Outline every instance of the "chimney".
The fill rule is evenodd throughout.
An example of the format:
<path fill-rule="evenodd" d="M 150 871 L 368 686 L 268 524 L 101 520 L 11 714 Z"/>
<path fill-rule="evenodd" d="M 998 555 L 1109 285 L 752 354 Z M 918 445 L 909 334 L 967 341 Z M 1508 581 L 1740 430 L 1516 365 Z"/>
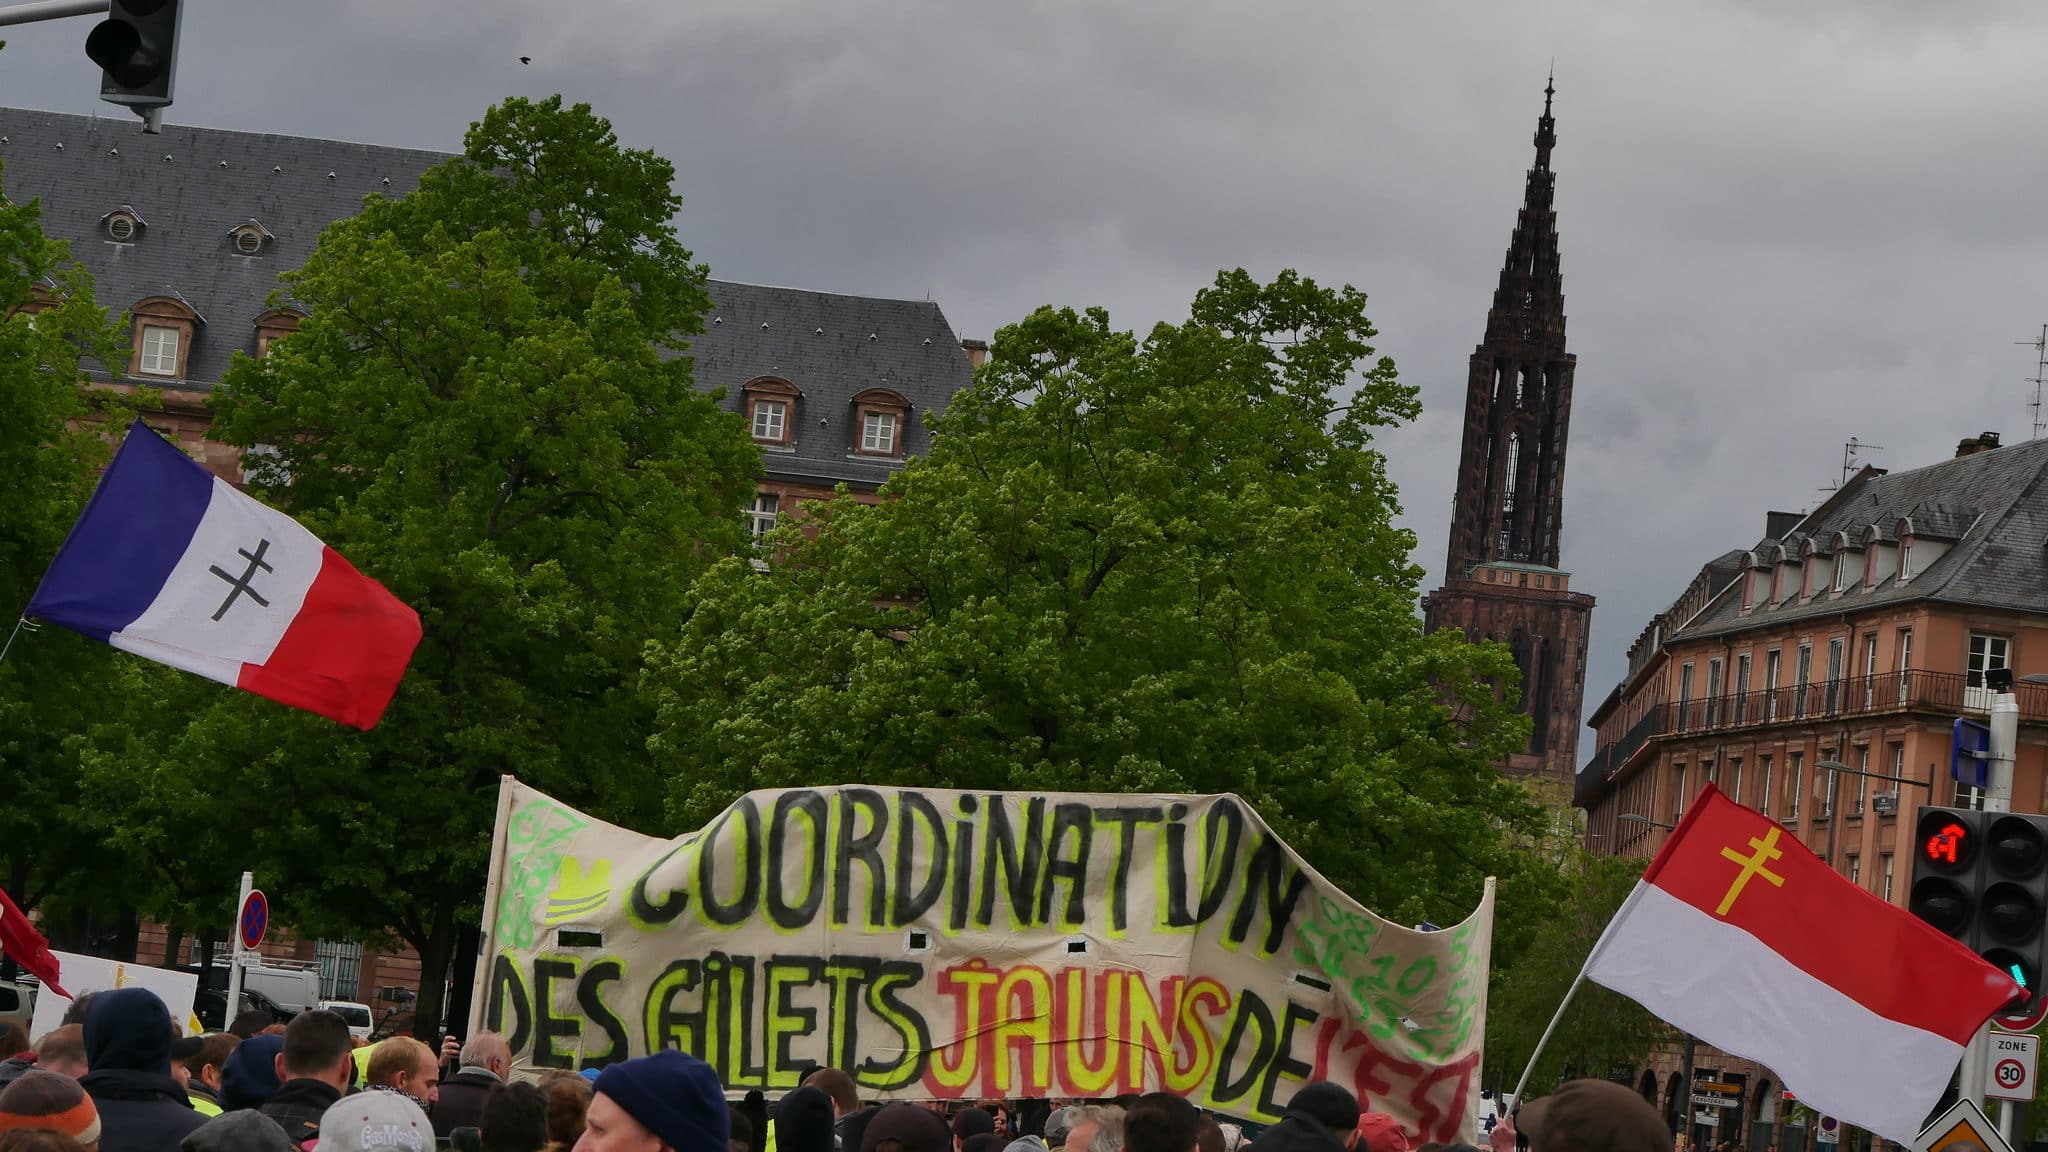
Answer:
<path fill-rule="evenodd" d="M 987 361 L 989 353 L 989 346 L 986 341 L 975 339 L 963 339 L 960 343 L 972 367 L 977 369 Z"/>
<path fill-rule="evenodd" d="M 1805 518 L 1805 513 L 1772 511 L 1767 513 L 1767 523 L 1766 538 L 1774 540 L 1783 539 L 1786 534 L 1790 532 Z"/>
<path fill-rule="evenodd" d="M 1955 455 L 1959 458 L 1998 448 L 2000 444 L 2000 433 L 1985 430 L 1978 438 L 1967 438 L 1959 442 Z"/>

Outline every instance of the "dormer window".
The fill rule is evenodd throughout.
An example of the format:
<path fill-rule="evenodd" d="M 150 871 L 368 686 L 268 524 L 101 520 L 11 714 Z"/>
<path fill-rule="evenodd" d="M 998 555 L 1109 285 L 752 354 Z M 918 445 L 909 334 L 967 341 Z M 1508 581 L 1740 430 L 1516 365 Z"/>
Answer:
<path fill-rule="evenodd" d="M 230 230 L 229 235 L 233 248 L 239 255 L 254 256 L 262 254 L 268 242 L 274 238 L 259 221 L 252 219 Z"/>
<path fill-rule="evenodd" d="M 180 298 L 159 296 L 140 301 L 131 308 L 134 326 L 131 335 L 131 345 L 134 351 L 129 368 L 129 374 L 159 378 L 181 379 L 186 376 L 191 348 L 197 329 L 204 321 L 192 307 Z"/>
<path fill-rule="evenodd" d="M 778 378 L 762 377 L 749 382 L 742 389 L 742 412 L 749 425 L 752 437 L 757 443 L 768 447 L 787 448 L 794 446 L 794 437 L 800 394 L 794 385 Z"/>
<path fill-rule="evenodd" d="M 852 402 L 857 440 L 852 446 L 855 455 L 897 457 L 902 455 L 909 414 L 909 401 L 901 394 L 889 389 L 871 389 L 857 395 Z"/>
<path fill-rule="evenodd" d="M 124 205 L 102 217 L 101 224 L 109 240 L 116 243 L 133 243 L 146 224 L 132 208 Z"/>
<path fill-rule="evenodd" d="M 302 313 L 288 309 L 272 309 L 259 316 L 255 321 L 256 335 L 256 354 L 259 359 L 267 356 L 274 342 L 294 332 L 304 317 Z"/>

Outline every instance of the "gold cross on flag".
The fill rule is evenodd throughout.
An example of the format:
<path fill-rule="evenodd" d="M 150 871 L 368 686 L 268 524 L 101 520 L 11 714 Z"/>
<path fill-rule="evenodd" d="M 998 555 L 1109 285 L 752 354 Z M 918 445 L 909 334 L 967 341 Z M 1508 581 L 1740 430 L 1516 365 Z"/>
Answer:
<path fill-rule="evenodd" d="M 1752 877 L 1760 877 L 1774 886 L 1782 887 L 1785 879 L 1780 875 L 1769 871 L 1767 865 L 1783 856 L 1782 850 L 1776 847 L 1782 830 L 1773 826 L 1762 838 L 1753 838 L 1747 841 L 1755 853 L 1747 858 L 1730 846 L 1721 849 L 1722 856 L 1742 866 L 1740 873 L 1735 877 L 1716 909 L 1717 916 L 1726 916 Z"/>

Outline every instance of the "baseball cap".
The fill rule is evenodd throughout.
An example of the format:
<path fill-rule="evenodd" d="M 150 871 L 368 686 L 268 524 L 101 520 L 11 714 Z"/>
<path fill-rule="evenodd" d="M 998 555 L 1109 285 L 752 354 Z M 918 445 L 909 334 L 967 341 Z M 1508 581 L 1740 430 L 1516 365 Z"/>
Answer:
<path fill-rule="evenodd" d="M 1516 1128 L 1527 1137 L 1532 1152 L 1673 1152 L 1672 1136 L 1656 1110 L 1631 1088 L 1598 1078 L 1569 1081 L 1549 1095 L 1523 1106 L 1515 1118 Z"/>
<path fill-rule="evenodd" d="M 1356 1130 L 1370 1152 L 1408 1152 L 1410 1145 L 1405 1133 L 1391 1114 L 1380 1112 L 1364 1112 L 1357 1119 Z"/>
<path fill-rule="evenodd" d="M 435 1132 L 426 1115 L 410 1097 L 394 1092 L 365 1092 L 345 1097 L 330 1107 L 322 1116 L 319 1127 L 319 1148 L 324 1152 L 434 1152 Z"/>

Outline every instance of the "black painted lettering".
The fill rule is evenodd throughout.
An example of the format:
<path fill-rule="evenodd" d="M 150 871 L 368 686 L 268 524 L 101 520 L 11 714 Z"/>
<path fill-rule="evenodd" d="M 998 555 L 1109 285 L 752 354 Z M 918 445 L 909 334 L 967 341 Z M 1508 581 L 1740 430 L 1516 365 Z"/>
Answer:
<path fill-rule="evenodd" d="M 1036 923 L 1037 876 L 1043 859 L 1046 800 L 1036 795 L 1026 803 L 1025 826 L 1020 835 L 1012 826 L 1007 803 L 997 796 L 989 806 L 981 894 L 975 921 L 981 927 L 992 927 L 999 884 L 1007 896 L 1014 922 L 1027 927 Z"/>
<path fill-rule="evenodd" d="M 1272 1011 L 1256 993 L 1246 989 L 1239 997 L 1227 1036 L 1218 1055 L 1211 1096 L 1215 1104 L 1231 1103 L 1243 1098 L 1261 1084 L 1266 1066 L 1272 1061 L 1276 1028 Z M 1257 1034 L 1248 1051 L 1240 1053 L 1246 1044 L 1247 1034 L 1255 1029 Z M 1243 1058 L 1243 1071 L 1233 1077 L 1232 1069 Z"/>
<path fill-rule="evenodd" d="M 530 1038 L 531 1021 L 526 987 L 516 966 L 510 957 L 501 953 L 493 961 L 485 1014 L 486 1027 L 505 1036 L 509 1045 L 515 1052 L 523 1048 Z M 509 1028 L 505 1022 L 508 1007 L 514 1022 Z"/>
<path fill-rule="evenodd" d="M 827 875 L 824 867 L 828 809 L 825 798 L 815 790 L 803 789 L 784 792 L 777 798 L 768 830 L 767 873 L 767 907 L 770 919 L 780 928 L 792 931 L 812 923 L 822 903 Z M 795 881 L 803 885 L 803 897 L 799 902 L 790 903 L 785 886 L 791 882 L 787 869 L 793 815 L 801 812 L 805 829 L 801 850 L 804 854 Z"/>
<path fill-rule="evenodd" d="M 1114 931 L 1121 932 L 1126 929 L 1128 920 L 1128 884 L 1135 848 L 1136 834 L 1139 827 L 1159 823 L 1164 819 L 1164 811 L 1158 807 L 1132 807 L 1101 808 L 1094 811 L 1093 818 L 1096 822 L 1117 825 L 1117 846 L 1110 879 L 1110 924 Z"/>
<path fill-rule="evenodd" d="M 1234 885 L 1237 854 L 1244 828 L 1244 817 L 1233 800 L 1222 798 L 1211 806 L 1204 824 L 1203 879 L 1201 898 L 1196 917 L 1199 922 L 1206 922 L 1218 912 Z"/>
<path fill-rule="evenodd" d="M 1266 933 L 1259 946 L 1261 955 L 1270 956 L 1278 950 L 1292 918 L 1294 907 L 1307 887 L 1307 876 L 1302 870 L 1289 866 L 1284 845 L 1276 836 L 1268 835 L 1261 838 L 1248 863 L 1238 904 L 1225 937 L 1234 946 L 1244 943 L 1262 896 L 1266 905 Z"/>
<path fill-rule="evenodd" d="M 743 796 L 718 817 L 707 831 L 698 858 L 698 890 L 702 914 L 713 926 L 736 927 L 753 916 L 760 900 L 762 827 L 758 807 L 751 796 Z M 732 862 L 740 877 L 737 894 L 728 902 L 721 897 L 716 887 L 718 860 L 730 843 Z M 730 831 L 736 819 L 739 826 L 738 832 Z"/>
<path fill-rule="evenodd" d="M 947 884 L 949 851 L 944 819 L 936 806 L 918 792 L 899 793 L 894 885 L 891 909 L 891 925 L 901 928 L 915 922 L 938 901 Z M 928 862 L 923 883 L 913 892 L 911 886 L 917 871 L 916 861 L 921 849 Z M 920 828 L 925 839 L 920 840 Z"/>
<path fill-rule="evenodd" d="M 887 801 L 879 792 L 869 788 L 849 787 L 841 790 L 838 798 L 839 820 L 833 867 L 834 902 L 832 912 L 832 926 L 843 927 L 848 924 L 852 890 L 852 864 L 856 859 L 866 867 L 868 894 L 867 928 L 876 929 L 884 927 L 889 891 L 881 846 L 889 828 Z M 856 831 L 860 814 L 866 814 L 867 828 Z"/>
<path fill-rule="evenodd" d="M 1282 1012 L 1273 1058 L 1267 1063 L 1259 1097 L 1260 1113 L 1278 1116 L 1284 1107 L 1275 1100 L 1277 1085 L 1283 1077 L 1297 1085 L 1307 1080 L 1314 1070 L 1313 1064 L 1296 1059 L 1291 1055 L 1297 1030 L 1311 1033 L 1321 1015 L 1312 1009 L 1289 1000 Z"/>
<path fill-rule="evenodd" d="M 1087 804 L 1061 803 L 1054 806 L 1037 917 L 1039 923 L 1051 923 L 1055 883 L 1064 882 L 1066 886 L 1065 906 L 1059 922 L 1066 927 L 1077 927 L 1085 921 L 1085 896 L 1094 828 L 1094 813 Z"/>
<path fill-rule="evenodd" d="M 571 1052 L 559 1050 L 554 1045 L 555 1038 L 572 1039 L 580 1032 L 577 1017 L 557 1015 L 553 1003 L 555 981 L 572 982 L 577 978 L 577 966 L 573 960 L 536 957 L 532 963 L 533 982 L 534 1035 L 531 1063 L 537 1067 L 571 1069 L 576 1066 Z"/>
<path fill-rule="evenodd" d="M 1194 926 L 1197 921 L 1189 906 L 1188 870 L 1185 817 L 1186 805 L 1175 804 L 1171 810 L 1165 832 L 1164 862 L 1167 895 L 1163 926 L 1170 928 L 1185 928 Z"/>
<path fill-rule="evenodd" d="M 700 963 L 693 958 L 673 961 L 652 984 L 646 1004 L 645 1015 L 647 1047 L 650 1052 L 664 1048 L 675 1048 L 702 1059 L 705 1055 L 706 1023 L 701 996 L 694 1008 L 679 1007 L 676 1002 L 679 997 L 699 990 L 702 981 Z"/>
<path fill-rule="evenodd" d="M 624 1023 L 605 1002 L 602 995 L 602 984 L 622 980 L 624 973 L 623 964 L 617 959 L 604 959 L 591 964 L 584 972 L 577 986 L 577 1002 L 589 1024 L 605 1035 L 609 1043 L 604 1051 L 591 1053 L 586 1043 L 580 1069 L 600 1069 L 628 1057 L 628 1039 Z"/>

